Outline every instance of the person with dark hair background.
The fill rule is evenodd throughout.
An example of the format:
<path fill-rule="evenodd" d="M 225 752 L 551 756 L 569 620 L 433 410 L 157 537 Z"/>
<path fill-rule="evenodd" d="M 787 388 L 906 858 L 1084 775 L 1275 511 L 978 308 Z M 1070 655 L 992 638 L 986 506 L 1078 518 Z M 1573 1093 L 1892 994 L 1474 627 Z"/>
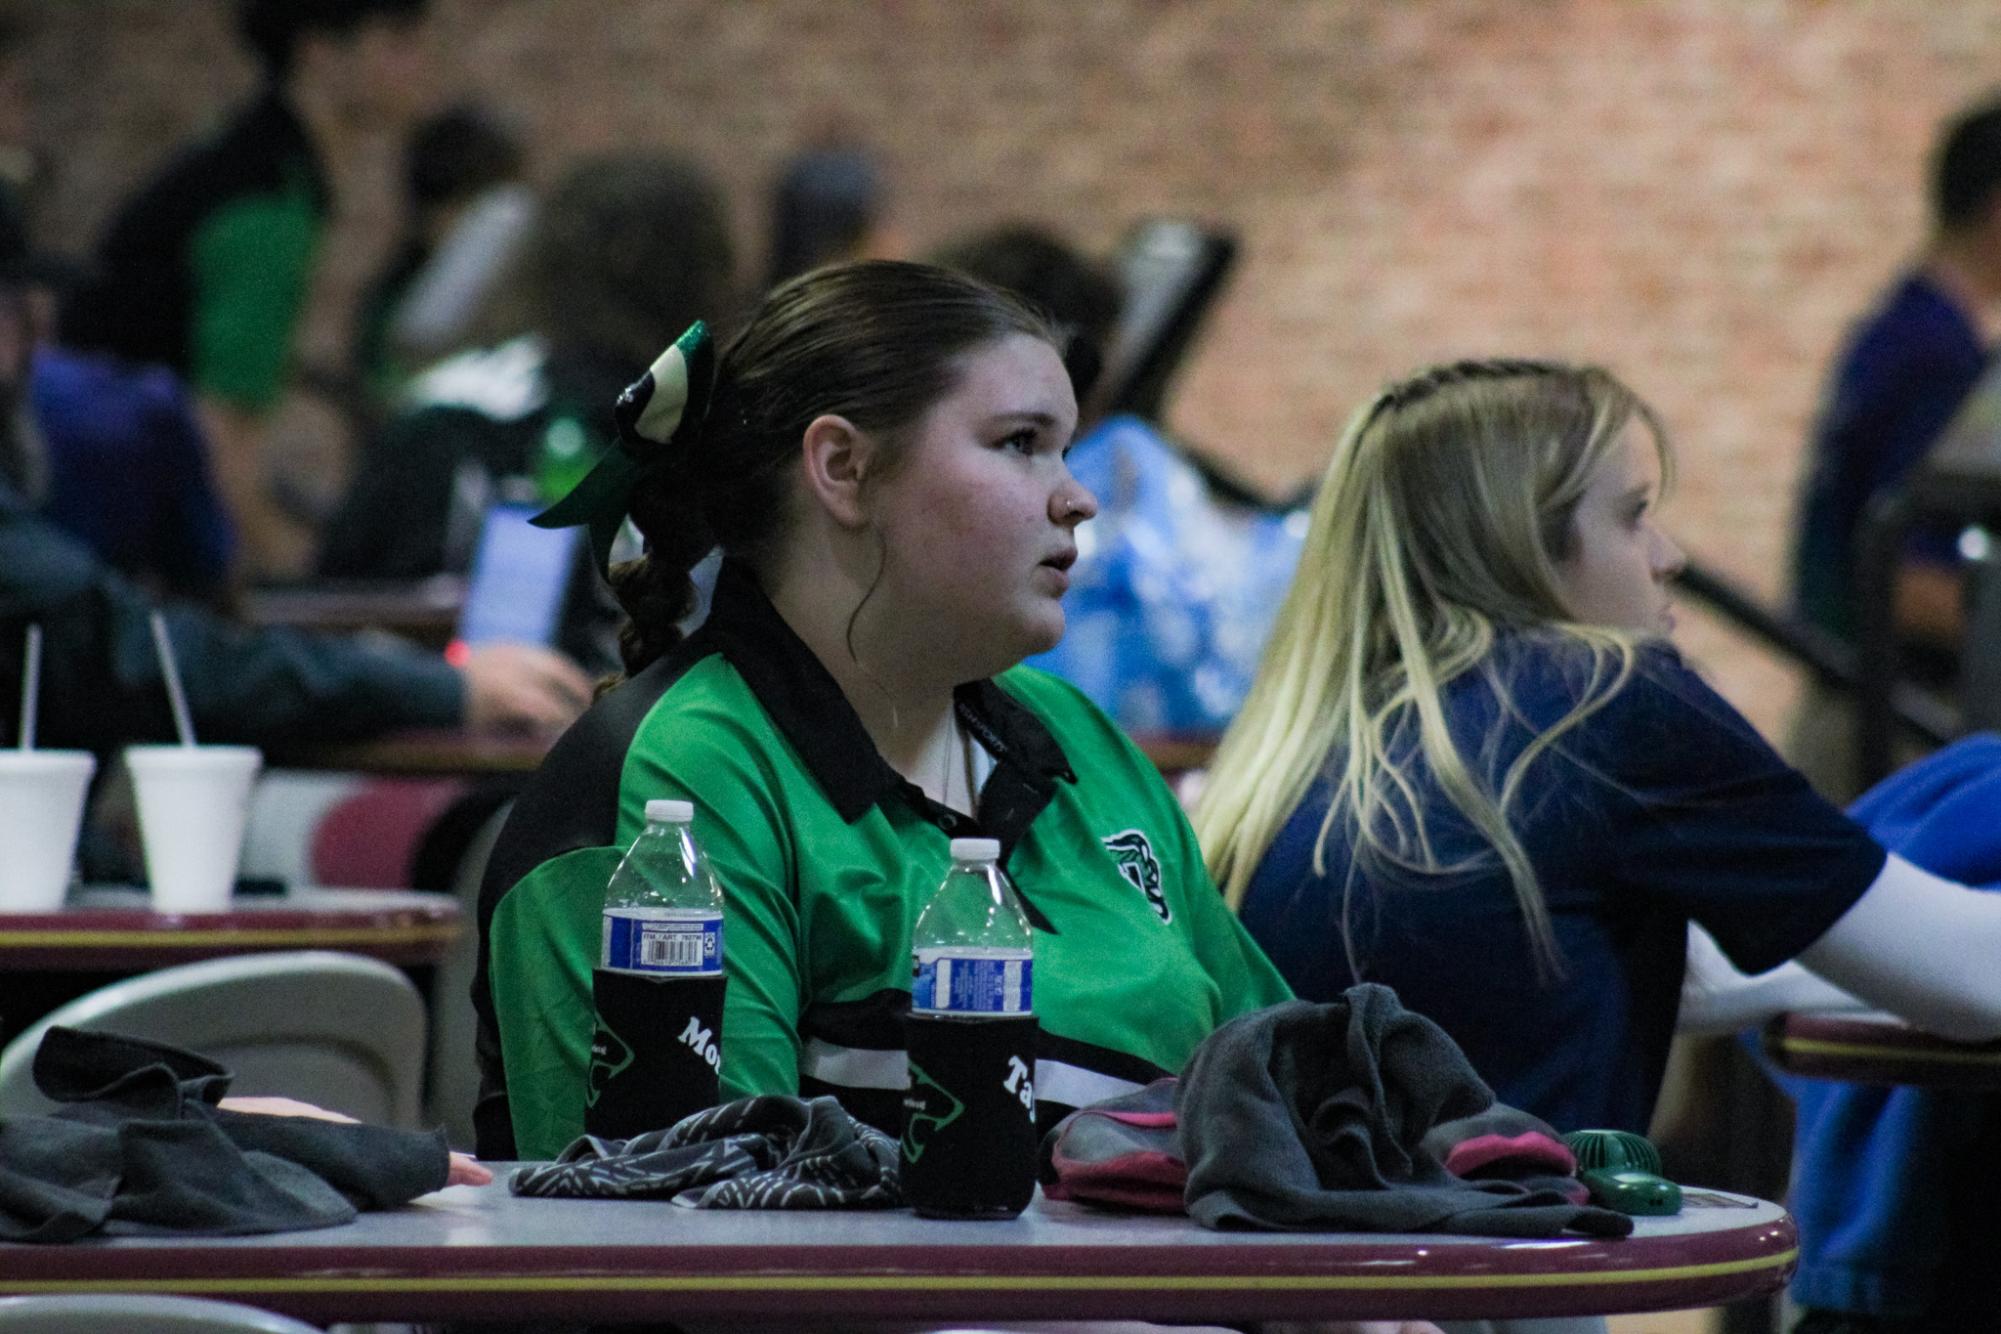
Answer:
<path fill-rule="evenodd" d="M 767 289 L 817 266 L 885 254 L 881 233 L 885 208 L 882 175 L 871 153 L 834 132 L 823 143 L 803 150 L 788 161 L 773 191 L 768 263 L 765 281 Z"/>
<path fill-rule="evenodd" d="M 1794 606 L 1807 621 L 1849 642 L 1855 639 L 1859 618 L 1855 544 L 1870 502 L 1898 487 L 1932 447 L 1990 364 L 1997 304 L 2001 302 L 2001 99 L 1961 111 L 1942 131 L 1931 166 L 1932 235 L 1924 251 L 1850 334 L 1824 389 L 1795 523 L 1792 561 Z M 1896 619 L 1903 643 L 1903 668 L 1934 684 L 1952 680 L 1962 628 L 1956 531 L 1935 526 L 1914 533 L 1897 576 Z M 1793 760 L 1829 795 L 1844 799 L 1857 791 L 1853 728 L 1847 701 L 1816 688 L 1798 711 L 1787 746 Z"/>
<path fill-rule="evenodd" d="M 654 797 L 687 797 L 727 898 L 723 1094 L 837 1095 L 852 1115 L 895 1133 L 902 1127 L 912 924 L 945 870 L 952 837 L 995 836 L 1034 926 L 1041 1048 L 1033 1079 L 1039 1124 L 1177 1070 L 1198 1042 L 1226 1018 L 1287 998 L 1278 977 L 1221 905 L 1179 807 L 1151 764 L 1072 686 L 1017 664 L 1060 638 L 1077 530 L 1097 504 L 1065 466 L 1077 410 L 1052 329 L 1017 299 L 938 267 L 879 261 L 817 269 L 777 288 L 719 354 L 692 328 L 620 402 L 621 443 L 547 520 L 589 523 L 600 554 L 628 512 L 649 546 L 613 578 L 628 615 L 624 678 L 557 745 L 515 807 L 490 861 L 480 903 L 478 1143 L 484 1157 L 552 1157 L 582 1130 L 594 1028 L 591 988 L 603 887 Z M 725 555 L 708 620 L 684 640 L 693 565 L 718 544 Z"/>
<path fill-rule="evenodd" d="M 574 167 L 542 202 L 520 258 L 516 296 L 527 332 L 495 347 L 459 354 L 418 375 L 406 392 L 401 410 L 367 451 L 324 537 L 317 572 L 329 578 L 405 578 L 467 570 L 487 504 L 515 490 L 553 501 L 592 466 L 608 432 L 607 406 L 657 352 L 663 329 L 682 328 L 702 313 L 727 309 L 734 298 L 733 255 L 721 192 L 706 172 L 685 159 L 659 154 L 633 154 L 586 161 Z"/>
<path fill-rule="evenodd" d="M 71 346 L 172 368 L 195 390 L 224 500 L 234 516 L 251 572 L 283 566 L 305 542 L 299 523 L 284 512 L 266 487 L 265 425 L 289 383 L 297 329 L 332 204 L 329 181 L 360 136 L 388 130 L 412 116 L 426 88 L 424 47 L 417 38 L 428 0 L 239 0 L 238 33 L 263 66 L 262 86 L 253 101 L 213 135 L 180 154 L 118 210 L 95 254 L 94 272 L 64 306 L 58 339 Z"/>
<path fill-rule="evenodd" d="M 961 272 L 1021 297 L 1048 314 L 1062 340 L 1062 354 L 1080 410 L 1080 432 L 1093 424 L 1092 395 L 1099 384 L 1125 302 L 1121 283 L 1108 266 L 1090 259 L 1048 229 L 1029 223 L 1012 223 L 953 239 L 927 256 L 930 263 Z"/>

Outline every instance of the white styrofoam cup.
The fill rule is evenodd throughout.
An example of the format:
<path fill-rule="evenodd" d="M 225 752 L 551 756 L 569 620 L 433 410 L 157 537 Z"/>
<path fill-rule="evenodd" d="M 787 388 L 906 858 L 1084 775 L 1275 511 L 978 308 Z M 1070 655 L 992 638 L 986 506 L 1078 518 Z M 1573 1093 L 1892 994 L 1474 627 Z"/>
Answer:
<path fill-rule="evenodd" d="M 253 782 L 261 765 L 261 752 L 252 746 L 184 745 L 131 746 L 123 753 L 133 780 L 153 907 L 160 912 L 219 912 L 228 909 L 234 887 Z"/>
<path fill-rule="evenodd" d="M 77 842 L 89 782 L 95 768 L 95 757 L 88 751 L 0 749 L 0 912 L 53 912 L 61 907 L 71 880 Z"/>

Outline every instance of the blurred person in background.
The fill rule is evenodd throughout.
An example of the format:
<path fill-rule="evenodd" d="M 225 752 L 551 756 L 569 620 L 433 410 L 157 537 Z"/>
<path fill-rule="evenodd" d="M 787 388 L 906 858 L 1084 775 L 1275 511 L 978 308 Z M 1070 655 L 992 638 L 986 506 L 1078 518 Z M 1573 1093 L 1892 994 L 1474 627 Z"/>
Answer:
<path fill-rule="evenodd" d="M 209 448 L 194 397 L 171 369 L 38 343 L 32 352 L 28 408 L 43 449 L 47 485 L 40 493 L 39 512 L 120 572 L 152 592 L 188 598 L 222 608 L 231 600 L 236 531 L 215 483 Z"/>
<path fill-rule="evenodd" d="M 1987 368 L 2001 309 L 2001 99 L 1968 108 L 1947 125 L 1934 152 L 1930 186 L 1933 232 L 1924 250 L 1853 330 L 1828 377 L 1809 455 L 1794 531 L 1793 592 L 1797 612 L 1809 622 L 1852 644 L 1860 622 L 1855 545 L 1871 502 L 1899 487 L 1940 437 Z M 1928 684 L 1950 684 L 1956 674 L 1962 623 L 1957 527 L 1935 524 L 1912 533 L 1897 574 L 1896 619 L 1903 642 L 1899 668 Z M 1788 746 L 1792 759 L 1823 791 L 1840 800 L 1858 791 L 1852 712 L 1846 701 L 1815 687 L 1796 716 Z"/>
<path fill-rule="evenodd" d="M 396 416 L 367 452 L 325 535 L 317 570 L 325 577 L 403 579 L 468 570 L 487 504 L 514 490 L 546 502 L 565 494 L 589 469 L 611 437 L 607 405 L 650 364 L 664 334 L 729 307 L 735 295 L 733 253 L 722 193 L 710 176 L 690 160 L 662 154 L 624 154 L 579 163 L 548 193 L 523 248 L 517 291 L 526 332 L 497 346 L 458 354 L 414 378 Z"/>
<path fill-rule="evenodd" d="M 1092 393 L 1099 383 L 1117 328 L 1125 297 L 1121 281 L 1108 265 L 1090 258 L 1053 231 L 1033 223 L 1013 222 L 955 237 L 931 253 L 928 262 L 965 273 L 1023 297 L 1048 314 L 1065 342 L 1062 353 L 1081 412 L 1088 413 Z M 1080 420 L 1079 431 L 1088 431 L 1094 420 L 1087 415 Z"/>
<path fill-rule="evenodd" d="M 893 256 L 897 248 L 886 225 L 885 186 L 875 156 L 837 127 L 826 132 L 819 143 L 796 154 L 787 163 L 774 189 L 766 288 L 821 265 L 862 258 Z"/>
<path fill-rule="evenodd" d="M 214 485 L 208 450 L 192 397 L 178 377 L 165 367 L 131 363 L 115 356 L 63 348 L 47 342 L 48 314 L 73 273 L 61 259 L 30 251 L 26 213 L 15 190 L 0 180 L 0 254 L 14 257 L 14 288 L 24 303 L 30 364 L 21 411 L 37 442 L 34 478 L 23 478 L 18 489 L 36 498 L 38 511 L 125 575 L 149 589 L 223 606 L 227 599 L 235 531 Z"/>
<path fill-rule="evenodd" d="M 263 66 L 258 94 L 217 132 L 181 153 L 119 208 L 95 254 L 94 272 L 62 312 L 60 338 L 71 346 L 168 366 L 192 385 L 214 456 L 219 487 L 236 521 L 251 572 L 284 567 L 306 541 L 300 523 L 282 510 L 267 488 L 265 439 L 269 418 L 289 385 L 297 331 L 332 204 L 329 181 L 365 138 L 408 122 L 429 85 L 420 32 L 428 0 L 239 0 L 238 33 Z"/>
<path fill-rule="evenodd" d="M 517 133 L 493 112 L 474 104 L 458 104 L 423 119 L 408 138 L 403 163 L 404 215 L 402 230 L 389 259 L 368 285 L 358 309 L 349 370 L 368 402 L 387 404 L 420 366 L 467 343 L 477 318 L 516 254 L 533 215 L 532 194 L 523 180 L 524 151 Z"/>
<path fill-rule="evenodd" d="M 170 740 L 174 733 L 167 694 L 151 635 L 151 616 L 158 610 L 166 619 L 196 731 L 204 741 L 249 743 L 271 748 L 358 739 L 398 727 L 561 728 L 588 700 L 590 682 L 572 662 L 537 646 L 498 644 L 471 650 L 459 666 L 386 636 L 337 636 L 244 625 L 182 599 L 156 599 L 32 508 L 47 471 L 26 392 L 33 343 L 20 234 L 0 232 L 0 681 L 21 682 L 27 626 L 41 626 L 45 653 L 39 694 L 38 739 L 42 745 L 108 752 L 129 742 Z M 0 734 L 11 745 L 15 713 L 8 709 Z"/>

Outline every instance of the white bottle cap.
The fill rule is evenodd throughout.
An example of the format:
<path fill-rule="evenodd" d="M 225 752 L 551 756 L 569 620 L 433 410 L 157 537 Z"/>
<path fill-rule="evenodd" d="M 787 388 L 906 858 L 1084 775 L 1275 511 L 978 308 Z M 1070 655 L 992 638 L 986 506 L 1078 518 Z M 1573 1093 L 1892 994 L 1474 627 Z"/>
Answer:
<path fill-rule="evenodd" d="M 950 841 L 949 853 L 956 862 L 997 862 L 1000 854 L 1000 842 L 991 838 L 955 838 Z"/>
<path fill-rule="evenodd" d="M 693 802 L 683 799 L 653 799 L 646 802 L 644 812 L 647 822 L 663 822 L 673 824 L 690 824 L 693 818 Z"/>

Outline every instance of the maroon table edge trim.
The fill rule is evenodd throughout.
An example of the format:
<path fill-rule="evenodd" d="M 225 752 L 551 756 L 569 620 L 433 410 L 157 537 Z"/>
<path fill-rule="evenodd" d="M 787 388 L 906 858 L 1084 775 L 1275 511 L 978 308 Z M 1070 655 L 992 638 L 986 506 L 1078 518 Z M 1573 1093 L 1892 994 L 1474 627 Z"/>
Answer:
<path fill-rule="evenodd" d="M 214 913 L 158 914 L 147 908 L 71 908 L 52 913 L 0 913 L 0 972 L 58 969 L 86 971 L 147 969 L 206 958 L 293 949 L 336 949 L 396 964 L 433 964 L 442 960 L 465 925 L 463 908 L 449 895 L 435 895 L 430 902 L 399 902 L 374 908 L 359 907 L 366 891 L 355 891 L 356 903 L 346 908 L 272 907 Z"/>
<path fill-rule="evenodd" d="M 1105 1245 L 1050 1244 L 1018 1249 L 971 1246 L 677 1246 L 672 1273 L 662 1271 L 657 1246 L 287 1247 L 281 1238 L 206 1248 L 100 1245 L 0 1248 L 0 1296 L 51 1291 L 155 1291 L 232 1299 L 314 1320 L 774 1316 L 876 1316 L 925 1319 L 991 1318 L 1003 1303 L 1009 1318 L 1274 1319 L 1337 1315 L 1348 1319 L 1560 1316 L 1700 1307 L 1777 1290 L 1789 1276 L 1796 1260 L 1796 1233 L 1789 1216 L 1757 1226 L 1749 1245 L 1738 1230 L 1636 1241 L 1580 1239 L 1496 1242 L 1512 1251 L 1509 1275 L 1495 1275 L 1489 1247 L 1448 1245 L 1414 1256 L 1410 1243 L 1282 1246 L 1126 1252 L 1108 1275 Z"/>

